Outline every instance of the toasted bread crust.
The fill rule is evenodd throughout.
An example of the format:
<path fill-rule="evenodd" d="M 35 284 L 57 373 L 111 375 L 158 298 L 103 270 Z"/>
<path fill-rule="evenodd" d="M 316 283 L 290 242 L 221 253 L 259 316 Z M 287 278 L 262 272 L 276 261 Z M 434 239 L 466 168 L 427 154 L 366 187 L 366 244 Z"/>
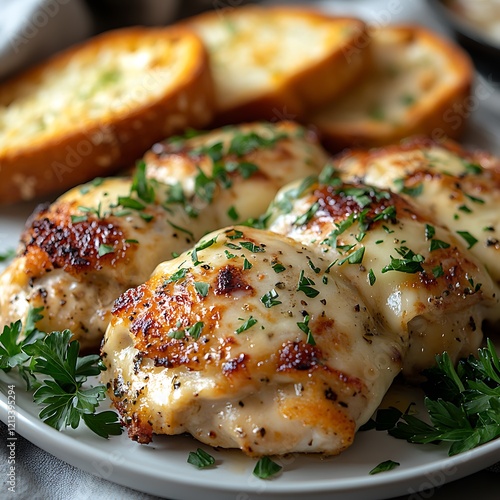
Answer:
<path fill-rule="evenodd" d="M 210 53 L 216 88 L 217 112 L 213 126 L 262 119 L 277 120 L 303 118 L 308 110 L 316 108 L 337 96 L 361 76 L 368 63 L 369 58 L 367 26 L 360 19 L 333 17 L 312 9 L 289 7 L 264 7 L 248 6 L 242 8 L 206 13 L 188 19 L 186 23 L 196 31 L 204 41 Z M 307 23 L 312 33 L 319 28 L 329 31 L 322 54 L 313 56 L 299 67 L 289 68 L 285 71 L 277 70 L 272 83 L 257 91 L 253 89 L 239 95 L 236 99 L 229 98 L 222 87 L 229 82 L 236 89 L 239 82 L 230 80 L 257 76 L 251 72 L 258 66 L 256 62 L 263 53 L 267 59 L 262 66 L 271 73 L 275 63 L 261 39 L 259 29 L 265 30 L 272 23 L 276 23 L 276 37 L 280 37 L 279 28 L 283 20 L 295 25 Z M 255 47 L 251 55 L 255 64 L 254 69 L 249 65 L 237 75 L 221 68 L 220 55 L 226 44 L 220 40 L 225 37 L 233 36 L 223 31 L 233 29 L 238 35 L 239 23 L 256 24 L 253 32 L 244 31 L 240 35 L 241 43 L 232 39 L 233 46 L 238 45 Z M 216 29 L 221 32 L 217 44 L 210 38 Z M 232 61 L 237 63 L 238 49 L 234 49 Z M 290 52 L 291 59 L 297 56 Z M 273 45 L 279 45 L 279 39 Z"/>
<path fill-rule="evenodd" d="M 122 167 L 133 164 L 154 142 L 188 127 L 203 127 L 211 120 L 213 111 L 213 85 L 208 63 L 208 57 L 202 43 L 193 33 L 177 28 L 158 29 L 135 27 L 108 32 L 67 50 L 4 83 L 0 88 L 0 103 L 6 109 L 27 98 L 33 92 L 77 62 L 83 64 L 97 58 L 105 52 L 113 51 L 112 58 L 117 58 L 130 51 L 140 51 L 144 46 L 146 50 L 156 44 L 165 45 L 165 55 L 152 55 L 144 71 L 144 79 L 137 82 L 135 88 L 119 89 L 106 109 L 95 116 L 88 114 L 71 120 L 64 126 L 57 126 L 47 132 L 27 136 L 25 142 L 13 145 L 0 126 L 0 205 L 61 191 L 97 176 L 108 175 Z M 181 59 L 175 49 L 190 56 Z M 78 88 L 71 88 L 76 100 Z M 171 63 L 168 57 L 179 59 Z M 83 72 L 79 77 L 86 79 Z M 175 71 L 170 67 L 175 64 Z"/>
<path fill-rule="evenodd" d="M 466 118 L 462 111 L 467 105 L 471 90 L 473 71 L 472 63 L 462 50 L 435 34 L 419 26 L 399 25 L 383 27 L 373 31 L 373 44 L 375 76 L 368 75 L 366 80 L 356 86 L 339 101 L 332 101 L 328 107 L 309 116 L 307 122 L 317 127 L 327 148 L 334 152 L 351 147 L 376 147 L 390 144 L 412 135 L 426 135 L 437 140 L 448 138 L 459 139 L 464 129 Z M 389 79 L 379 76 L 392 64 L 396 70 L 404 68 L 416 51 L 422 51 L 422 61 L 435 59 L 434 69 L 419 68 L 415 66 L 415 74 L 420 77 L 419 88 L 415 88 L 415 80 L 405 83 L 401 78 L 392 88 Z M 374 116 L 373 103 L 378 98 L 397 111 L 391 113 L 384 109 L 380 110 L 388 116 Z M 400 51 L 391 56 L 384 56 L 392 47 Z M 404 97 L 404 92 L 408 92 L 408 102 L 396 102 Z M 348 105 L 351 116 L 345 116 Z M 412 97 L 411 92 L 420 92 Z M 368 86 L 373 94 L 369 96 Z"/>

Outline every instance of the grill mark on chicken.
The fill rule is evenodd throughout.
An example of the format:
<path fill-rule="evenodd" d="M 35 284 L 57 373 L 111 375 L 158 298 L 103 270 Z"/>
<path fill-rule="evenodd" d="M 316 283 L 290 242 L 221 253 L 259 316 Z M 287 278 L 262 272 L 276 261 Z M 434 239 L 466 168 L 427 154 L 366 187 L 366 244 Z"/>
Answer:
<path fill-rule="evenodd" d="M 365 210 L 365 220 L 369 230 L 375 224 L 387 224 L 387 220 L 381 219 L 374 222 L 374 218 L 388 208 L 394 207 L 395 211 L 395 216 L 389 218 L 392 222 L 396 221 L 398 215 L 403 215 L 414 220 L 425 221 L 426 219 L 413 208 L 406 200 L 394 193 L 387 191 L 383 191 L 383 195 L 379 197 L 380 190 L 373 189 L 372 191 L 364 185 L 359 184 L 343 184 L 341 189 L 328 185 L 318 185 L 313 191 L 312 195 L 319 204 L 319 209 L 315 215 L 311 220 L 311 224 L 317 223 L 323 217 L 328 217 L 330 221 L 337 222 L 347 219 L 351 214 L 359 214 Z M 366 193 L 371 201 L 362 207 L 357 199 L 349 191 L 353 188 L 359 188 L 366 189 Z"/>
<path fill-rule="evenodd" d="M 243 271 L 238 267 L 231 265 L 226 265 L 219 270 L 216 279 L 216 283 L 214 291 L 215 295 L 224 295 L 228 296 L 240 291 L 246 292 L 250 295 L 254 295 L 254 291 L 251 285 L 248 284 L 243 277 Z"/>
<path fill-rule="evenodd" d="M 300 341 L 301 342 L 287 342 L 279 352 L 279 359 L 277 371 L 310 370 L 318 366 L 321 355 L 320 349 Z"/>
<path fill-rule="evenodd" d="M 125 241 L 125 237 L 120 227 L 115 223 L 106 218 L 98 219 L 89 215 L 86 220 L 79 222 L 71 222 L 71 213 L 75 212 L 75 207 L 68 205 L 59 205 L 53 212 L 41 211 L 25 231 L 22 238 L 25 245 L 24 254 L 27 260 L 27 268 L 32 275 L 38 276 L 48 269 L 61 269 L 75 276 L 85 271 L 99 270 L 104 266 L 115 266 L 121 261 L 126 260 L 130 245 Z M 113 251 L 99 256 L 100 245 L 113 246 Z"/>

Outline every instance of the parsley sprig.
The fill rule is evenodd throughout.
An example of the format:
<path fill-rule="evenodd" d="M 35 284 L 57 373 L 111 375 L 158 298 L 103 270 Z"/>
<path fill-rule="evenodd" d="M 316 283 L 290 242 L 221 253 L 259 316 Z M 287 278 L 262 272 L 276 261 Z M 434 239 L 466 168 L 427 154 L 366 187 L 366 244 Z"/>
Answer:
<path fill-rule="evenodd" d="M 33 396 L 34 402 L 44 407 L 39 414 L 41 420 L 58 430 L 68 427 L 77 428 L 82 420 L 94 432 L 105 439 L 112 435 L 120 435 L 122 430 L 117 414 L 113 411 L 95 412 L 101 401 L 105 399 L 106 386 L 100 384 L 95 386 L 83 387 L 89 377 L 97 375 L 105 369 L 98 355 L 79 356 L 80 347 L 78 342 L 71 339 L 72 333 L 68 330 L 56 331 L 49 334 L 39 331 L 34 324 L 41 319 L 42 307 L 30 310 L 24 329 L 20 320 L 4 327 L 0 339 L 0 367 L 5 373 L 16 368 L 26 382 L 27 388 L 35 390 Z"/>
<path fill-rule="evenodd" d="M 424 402 L 429 415 L 430 424 L 409 412 L 411 406 L 404 413 L 395 408 L 379 410 L 374 425 L 378 430 L 387 429 L 390 435 L 414 443 L 433 443 L 443 441 L 450 443 L 448 454 L 452 456 L 469 450 L 494 439 L 500 437 L 500 362 L 493 343 L 488 339 L 487 346 L 478 350 L 478 356 L 460 360 L 455 368 L 449 356 L 446 352 L 436 357 L 437 365 L 423 372 L 427 380 L 423 385 L 426 395 Z"/>

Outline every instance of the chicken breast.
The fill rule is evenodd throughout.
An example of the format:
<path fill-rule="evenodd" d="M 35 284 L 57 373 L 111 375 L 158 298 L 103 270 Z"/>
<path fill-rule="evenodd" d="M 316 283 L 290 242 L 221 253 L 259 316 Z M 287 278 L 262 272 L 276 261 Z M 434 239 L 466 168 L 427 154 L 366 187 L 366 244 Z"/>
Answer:
<path fill-rule="evenodd" d="M 258 123 L 226 128 L 190 138 L 175 138 L 152 147 L 138 167 L 134 178 L 99 179 L 71 190 L 52 204 L 39 208 L 27 223 L 17 255 L 0 277 L 0 321 L 4 324 L 26 318 L 29 308 L 43 306 L 43 318 L 36 326 L 47 332 L 69 328 L 85 350 L 97 350 L 110 318 L 110 309 L 115 299 L 124 291 L 145 281 L 157 264 L 188 248 L 205 233 L 233 222 L 259 216 L 283 184 L 297 178 L 319 172 L 326 159 L 314 136 L 295 124 L 289 122 L 274 125 Z"/>
<path fill-rule="evenodd" d="M 147 282 L 122 294 L 113 307 L 112 318 L 102 346 L 102 357 L 107 369 L 102 375 L 110 397 L 127 425 L 130 437 L 142 443 L 150 442 L 154 434 L 190 433 L 200 441 L 213 446 L 239 448 L 251 456 L 304 452 L 339 453 L 350 445 L 359 426 L 369 419 L 401 367 L 401 359 L 406 347 L 400 335 L 383 329 L 347 278 L 342 276 L 339 267 L 331 268 L 329 258 L 293 240 L 267 231 L 237 225 L 209 234 L 191 250 L 172 260 L 159 265 Z"/>
<path fill-rule="evenodd" d="M 443 144 L 439 144 L 426 139 L 414 139 L 400 145 L 377 149 L 353 151 L 338 158 L 335 164 L 341 171 L 345 179 L 358 179 L 368 184 L 395 191 L 418 206 L 420 210 L 428 211 L 432 217 L 462 239 L 472 254 L 482 261 L 495 281 L 500 285 L 500 160 L 484 152 L 468 153 L 451 141 Z"/>
<path fill-rule="evenodd" d="M 417 379 L 420 372 L 434 364 L 436 355 L 446 350 L 454 361 L 476 351 L 482 340 L 482 324 L 485 319 L 498 319 L 500 314 L 498 289 L 480 262 L 467 250 L 462 238 L 446 229 L 404 198 L 389 191 L 361 184 L 346 184 L 334 176 L 322 184 L 309 180 L 297 182 L 281 190 L 272 206 L 269 216 L 269 229 L 292 238 L 315 250 L 317 255 L 329 260 L 333 269 L 356 287 L 368 308 L 386 329 L 402 337 L 402 344 L 409 344 L 403 360 L 403 374 L 410 379 Z M 314 269 L 314 259 L 310 265 Z"/>

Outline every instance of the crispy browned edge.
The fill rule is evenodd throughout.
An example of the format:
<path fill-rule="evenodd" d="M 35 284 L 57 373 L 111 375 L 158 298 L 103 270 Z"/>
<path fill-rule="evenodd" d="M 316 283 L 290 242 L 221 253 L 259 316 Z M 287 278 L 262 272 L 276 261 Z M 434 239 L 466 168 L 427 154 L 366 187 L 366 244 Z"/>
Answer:
<path fill-rule="evenodd" d="M 134 163 L 152 144 L 172 134 L 180 132 L 187 127 L 204 127 L 212 118 L 215 104 L 212 80 L 207 53 L 201 40 L 189 30 L 177 28 L 147 28 L 138 26 L 110 31 L 74 46 L 9 80 L 0 86 L 0 92 L 15 95 L 15 88 L 19 82 L 37 78 L 40 73 L 52 66 L 55 70 L 83 51 L 93 51 L 106 44 L 120 43 L 125 37 L 138 38 L 145 36 L 167 37 L 172 39 L 190 37 L 196 50 L 193 54 L 191 68 L 172 89 L 158 98 L 136 106 L 114 118 L 82 124 L 79 130 L 53 137 L 40 144 L 27 145 L 21 149 L 0 156 L 0 205 L 19 201 L 25 199 L 18 184 L 20 178 L 28 178 L 35 182 L 32 198 L 63 191 L 75 185 L 89 180 L 97 176 L 108 175 Z M 183 111 L 179 111 L 179 99 L 181 95 L 187 102 L 203 100 L 207 110 L 201 115 L 189 106 Z M 185 123 L 181 126 L 168 120 L 169 115 L 180 113 L 185 116 Z M 110 165 L 100 167 L 97 158 L 114 154 Z M 112 134 L 112 142 L 102 141 L 103 130 Z M 69 151 L 76 151 L 76 160 L 74 155 L 68 161 Z"/>
<path fill-rule="evenodd" d="M 235 14 L 243 16 L 250 11 L 259 11 L 266 13 L 310 17 L 317 21 L 330 22 L 351 22 L 353 26 L 353 33 L 342 48 L 336 50 L 328 56 L 297 73 L 292 74 L 283 84 L 256 98 L 252 96 L 249 100 L 233 108 L 217 111 L 212 127 L 262 119 L 276 121 L 284 119 L 302 119 L 311 108 L 316 108 L 336 97 L 361 76 L 369 65 L 370 57 L 367 26 L 364 22 L 357 18 L 332 16 L 307 7 L 286 7 L 246 6 L 238 8 L 227 8 L 227 15 Z M 223 16 L 225 11 L 211 11 L 189 18 L 180 24 L 188 24 L 203 22 L 216 16 Z"/>
<path fill-rule="evenodd" d="M 420 26 L 407 24 L 388 26 L 379 29 L 389 29 L 409 32 L 414 37 L 426 39 L 432 44 L 455 65 L 462 77 L 460 81 L 450 93 L 436 103 L 434 107 L 430 110 L 417 106 L 410 120 L 399 127 L 388 129 L 382 126 L 375 134 L 361 127 L 355 132 L 351 132 L 339 124 L 327 123 L 322 120 L 314 120 L 314 115 L 310 116 L 306 123 L 317 128 L 324 146 L 331 152 L 338 152 L 346 148 L 357 147 L 378 147 L 395 143 L 406 137 L 414 135 L 425 135 L 438 140 L 444 140 L 448 138 L 459 140 L 465 130 L 466 120 L 462 118 L 457 127 L 456 120 L 451 120 L 447 118 L 448 113 L 456 106 L 464 106 L 470 96 L 473 78 L 473 66 L 469 57 L 462 49 L 452 42 Z"/>

